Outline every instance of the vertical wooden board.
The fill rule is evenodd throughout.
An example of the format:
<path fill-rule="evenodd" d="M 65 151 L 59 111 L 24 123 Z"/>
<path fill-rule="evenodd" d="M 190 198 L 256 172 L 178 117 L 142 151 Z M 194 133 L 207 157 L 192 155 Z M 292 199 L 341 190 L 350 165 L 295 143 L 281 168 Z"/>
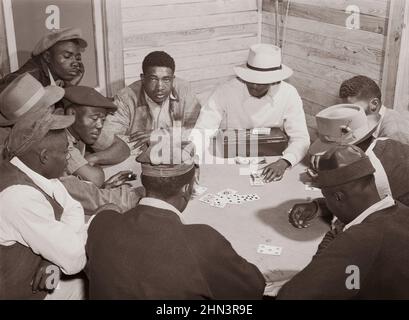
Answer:
<path fill-rule="evenodd" d="M 1 61 L 0 68 L 0 78 L 4 77 L 6 75 L 10 72 L 10 68 L 8 55 L 7 42 L 5 24 L 4 18 L 3 5 L 2 0 L 0 3 L 0 57 Z"/>
<path fill-rule="evenodd" d="M 151 6 L 156 6 L 172 4 L 193 3 L 198 3 L 213 2 L 218 0 L 107 0 L 110 1 L 121 1 L 121 7 L 124 8 L 128 8 L 145 6 L 148 4 Z"/>
<path fill-rule="evenodd" d="M 394 101 L 396 82 L 398 69 L 401 44 L 402 30 L 404 26 L 405 12 L 405 0 L 395 0 L 391 2 L 388 32 L 385 47 L 385 59 L 383 67 L 382 80 L 382 94 L 385 106 L 394 106 Z"/>

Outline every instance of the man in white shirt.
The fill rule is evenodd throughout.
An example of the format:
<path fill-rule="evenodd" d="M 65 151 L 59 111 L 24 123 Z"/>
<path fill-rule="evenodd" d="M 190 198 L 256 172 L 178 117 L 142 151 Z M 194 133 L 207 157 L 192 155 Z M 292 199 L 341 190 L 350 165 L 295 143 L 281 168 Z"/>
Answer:
<path fill-rule="evenodd" d="M 339 227 L 327 233 L 316 254 L 309 265 L 281 288 L 278 299 L 409 299 L 409 250 L 407 244 L 409 240 L 409 208 L 393 200 L 391 196 L 381 197 L 376 187 L 374 175 L 375 169 L 367 155 L 358 146 L 348 145 L 338 145 L 328 151 L 320 157 L 318 165 L 318 181 L 328 206 L 340 222 Z"/>
<path fill-rule="evenodd" d="M 296 89 L 291 85 L 283 81 L 292 75 L 292 70 L 281 63 L 281 48 L 266 44 L 252 45 L 250 49 L 247 65 L 234 68 L 238 78 L 231 80 L 217 88 L 201 110 L 195 129 L 245 129 L 267 127 L 277 127 L 283 130 L 289 137 L 289 143 L 281 159 L 265 167 L 262 173 L 266 182 L 281 179 L 286 169 L 295 165 L 304 158 L 310 144 L 310 140 L 301 99 Z"/>
<path fill-rule="evenodd" d="M 65 91 L 59 87 L 51 86 L 33 96 L 37 99 L 37 104 L 15 122 L 5 143 L 4 155 L 8 161 L 2 161 L 0 168 L 0 279 L 0 298 L 8 299 L 82 299 L 84 294 L 84 284 L 81 278 L 67 277 L 79 273 L 86 264 L 85 245 L 87 233 L 82 206 L 70 196 L 65 188 L 57 178 L 63 175 L 67 162 L 68 141 L 64 130 L 74 122 L 74 116 L 53 115 L 54 108 L 44 106 L 50 106 L 63 97 Z M 64 273 L 57 287 L 59 268 Z M 29 95 L 29 90 L 23 90 L 19 95 Z"/>

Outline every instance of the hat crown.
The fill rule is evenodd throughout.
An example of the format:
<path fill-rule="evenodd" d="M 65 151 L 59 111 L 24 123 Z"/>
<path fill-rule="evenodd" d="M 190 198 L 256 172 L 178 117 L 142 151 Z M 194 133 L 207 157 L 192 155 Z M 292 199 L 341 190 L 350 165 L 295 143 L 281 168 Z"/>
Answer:
<path fill-rule="evenodd" d="M 320 158 L 318 166 L 318 171 L 327 170 L 332 170 L 344 167 L 356 162 L 362 159 L 367 157 L 365 153 L 359 148 L 353 145 L 338 145 L 328 151 L 322 156 Z"/>
<path fill-rule="evenodd" d="M 351 104 L 340 104 L 329 107 L 323 110 L 316 115 L 318 133 L 324 140 L 336 142 L 346 142 L 347 137 L 353 136 L 356 130 L 369 130 L 369 125 L 367 117 L 363 109 L 359 106 Z"/>
<path fill-rule="evenodd" d="M 17 78 L 9 84 L 6 88 L 0 95 L 0 111 L 6 119 L 13 120 L 17 118 L 32 108 L 39 99 L 45 94 L 45 90 L 41 83 L 28 73 L 25 73 Z"/>
<path fill-rule="evenodd" d="M 250 47 L 247 64 L 252 67 L 256 68 L 265 69 L 276 68 L 281 66 L 281 61 L 282 59 L 281 54 L 281 50 L 279 47 L 267 44 L 257 44 Z"/>

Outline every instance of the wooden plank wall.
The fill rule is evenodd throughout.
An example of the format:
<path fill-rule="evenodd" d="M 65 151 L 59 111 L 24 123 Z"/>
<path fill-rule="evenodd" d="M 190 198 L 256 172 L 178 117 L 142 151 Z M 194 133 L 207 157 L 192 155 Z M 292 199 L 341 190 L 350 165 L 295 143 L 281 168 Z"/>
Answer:
<path fill-rule="evenodd" d="M 380 85 L 381 81 L 388 21 L 389 5 L 390 0 L 291 0 L 290 2 L 285 39 L 283 43 L 284 62 L 294 70 L 294 74 L 289 82 L 297 88 L 303 100 L 308 123 L 314 136 L 315 124 L 314 115 L 325 107 L 339 102 L 338 95 L 339 87 L 342 81 L 355 75 L 362 74 L 372 78 Z M 275 9 L 274 0 L 263 0 L 262 42 L 275 43 Z M 360 29 L 353 30 L 346 28 L 346 20 L 349 15 L 345 11 L 348 5 L 357 5 L 360 11 Z M 283 25 L 287 1 L 280 2 L 279 19 L 279 26 Z"/>
<path fill-rule="evenodd" d="M 125 81 L 128 84 L 138 79 L 141 72 L 141 63 L 146 54 L 155 50 L 165 50 L 176 60 L 176 75 L 190 81 L 194 90 L 199 93 L 207 91 L 217 84 L 233 75 L 233 66 L 246 62 L 249 45 L 257 43 L 258 27 L 257 0 L 121 0 Z"/>

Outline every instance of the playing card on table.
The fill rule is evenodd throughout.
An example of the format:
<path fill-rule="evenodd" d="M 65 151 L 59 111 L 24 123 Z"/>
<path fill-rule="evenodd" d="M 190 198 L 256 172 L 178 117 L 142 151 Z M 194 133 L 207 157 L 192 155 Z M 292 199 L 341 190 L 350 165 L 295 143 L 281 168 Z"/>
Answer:
<path fill-rule="evenodd" d="M 208 188 L 203 186 L 201 186 L 197 184 L 195 184 L 193 188 L 193 191 L 192 196 L 194 196 L 194 197 L 202 195 Z"/>
<path fill-rule="evenodd" d="M 250 184 L 253 186 L 261 186 L 265 184 L 264 180 L 263 182 L 263 177 L 258 173 L 252 173 L 250 176 Z"/>
<path fill-rule="evenodd" d="M 203 202 L 208 204 L 214 201 L 216 197 L 215 195 L 209 193 L 205 195 L 200 198 L 199 197 L 199 201 Z"/>
<path fill-rule="evenodd" d="M 203 202 L 213 207 L 222 208 L 224 208 L 226 205 L 226 200 L 222 197 L 212 194 L 206 194 L 199 199 L 199 201 Z"/>
<path fill-rule="evenodd" d="M 281 255 L 282 249 L 282 247 L 266 245 L 267 244 L 259 244 L 257 250 L 257 252 L 262 254 L 277 255 L 275 256 Z"/>
<path fill-rule="evenodd" d="M 256 135 L 266 135 L 270 134 L 271 130 L 271 128 L 254 128 L 253 130 L 252 128 L 251 134 Z"/>
<path fill-rule="evenodd" d="M 256 194 L 247 194 L 246 196 L 245 194 L 244 201 L 255 201 L 260 199 L 260 197 Z"/>
<path fill-rule="evenodd" d="M 240 195 L 236 194 L 235 194 L 228 196 L 224 197 L 227 204 L 241 204 L 245 202 Z"/>
<path fill-rule="evenodd" d="M 237 191 L 233 189 L 227 188 L 228 189 L 223 189 L 223 190 L 217 193 L 217 195 L 224 197 L 230 196 L 238 193 L 237 192 Z"/>

